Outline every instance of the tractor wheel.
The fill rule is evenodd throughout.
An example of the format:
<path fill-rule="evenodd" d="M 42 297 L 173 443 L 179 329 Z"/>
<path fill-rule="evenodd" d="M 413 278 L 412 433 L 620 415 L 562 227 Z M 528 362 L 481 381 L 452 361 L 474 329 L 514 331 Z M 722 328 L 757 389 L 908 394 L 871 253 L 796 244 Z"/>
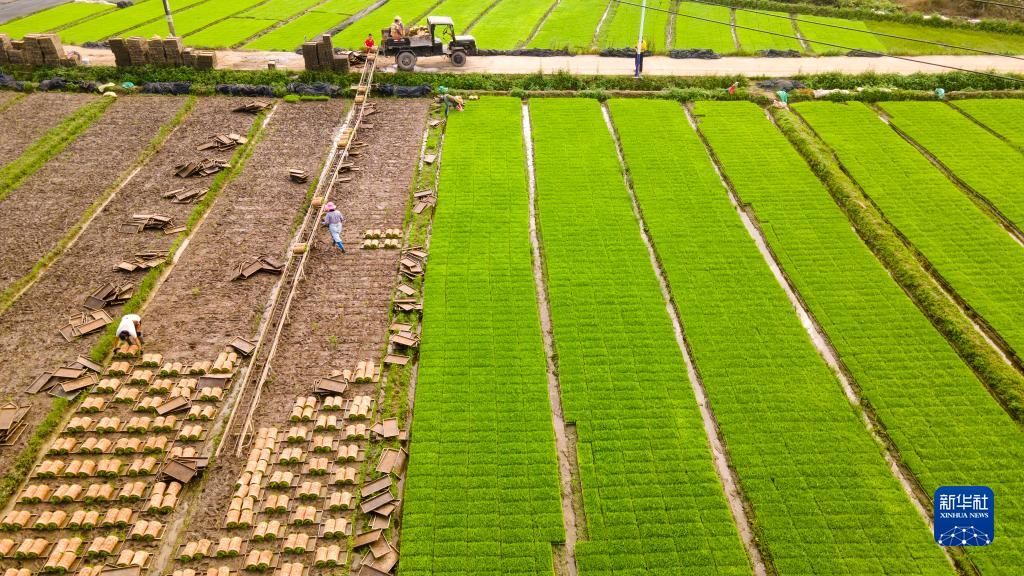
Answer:
<path fill-rule="evenodd" d="M 417 56 L 412 52 L 406 51 L 398 54 L 396 58 L 396 61 L 398 69 L 404 71 L 413 71 L 417 61 Z"/>
<path fill-rule="evenodd" d="M 453 51 L 450 58 L 452 63 L 455 67 L 463 67 L 467 62 L 468 58 L 466 52 L 461 50 L 456 50 L 458 51 Z"/>

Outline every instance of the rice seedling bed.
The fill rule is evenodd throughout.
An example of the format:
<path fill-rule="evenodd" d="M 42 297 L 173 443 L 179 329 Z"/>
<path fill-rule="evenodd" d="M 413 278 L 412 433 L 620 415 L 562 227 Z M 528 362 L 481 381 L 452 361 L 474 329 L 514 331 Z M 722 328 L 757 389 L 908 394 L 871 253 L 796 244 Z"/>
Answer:
<path fill-rule="evenodd" d="M 254 7 L 242 13 L 240 17 L 246 18 L 280 20 L 285 20 L 315 7 L 324 0 L 270 0 L 270 1 Z"/>
<path fill-rule="evenodd" d="M 804 48 L 796 37 L 796 32 L 791 19 L 774 17 L 761 14 L 742 11 L 736 11 L 736 26 L 745 26 L 793 37 L 791 38 L 740 28 L 736 28 L 741 50 L 746 53 L 751 53 L 761 50 L 773 49 L 778 50 L 793 50 L 804 53 Z M 778 16 L 786 16 L 786 14 L 771 12 Z"/>
<path fill-rule="evenodd" d="M 64 43 L 79 44 L 90 41 L 99 41 L 122 33 L 128 30 L 156 20 L 163 22 L 164 14 L 162 3 L 158 0 L 147 0 L 126 8 L 114 10 L 59 31 L 59 35 Z M 191 6 L 202 3 L 209 0 L 176 0 L 174 6 L 176 14 Z M 162 36 L 169 35 L 165 23 L 158 33 Z"/>
<path fill-rule="evenodd" d="M 1024 152 L 1024 100 L 1006 99 L 995 99 L 991 100 L 983 99 L 975 100 L 960 100 L 952 102 L 952 105 L 966 113 L 971 117 Z"/>
<path fill-rule="evenodd" d="M 545 261 L 565 420 L 576 424 L 581 478 L 588 536 L 575 547 L 581 575 L 639 573 L 749 574 L 750 568 L 713 466 L 705 433 L 665 304 L 624 185 L 614 145 L 596 101 L 580 99 L 536 99 L 530 104 L 535 150 L 539 227 Z"/>
<path fill-rule="evenodd" d="M 1024 36 L 977 30 L 923 26 L 886 21 L 865 21 L 869 30 L 895 35 L 1008 54 L 1024 54 Z M 945 54 L 970 54 L 975 52 L 947 48 L 895 38 L 879 37 L 879 39 L 887 48 L 888 53 L 904 55 Z"/>
<path fill-rule="evenodd" d="M 967 549 L 984 574 L 1024 562 L 1020 533 L 1024 504 L 1016 487 L 1024 483 L 1024 438 L 1017 426 L 877 260 L 852 229 L 847 218 L 803 160 L 757 106 L 751 103 L 701 104 L 701 124 L 740 199 L 752 207 L 775 255 L 829 338 L 911 471 L 930 496 L 939 486 L 988 485 L 1000 494 L 999 539 L 991 547 Z M 758 166 L 771 166 L 777 176 L 768 180 L 756 171 Z M 759 145 L 744 150 L 731 143 L 758 141 Z M 950 446 L 970 447 L 970 451 L 950 450 Z"/>
<path fill-rule="evenodd" d="M 185 37 L 185 43 L 191 45 L 189 35 L 204 28 L 266 1 L 267 0 L 210 0 L 200 5 L 195 6 L 188 10 L 176 11 L 174 17 L 175 32 L 180 36 Z M 150 37 L 156 35 L 168 35 L 167 22 L 161 19 L 133 29 L 125 33 L 126 36 L 135 36 Z"/>
<path fill-rule="evenodd" d="M 686 15 L 728 23 L 731 17 L 731 11 L 728 7 L 707 5 L 688 2 L 682 2 L 679 6 L 675 22 L 674 48 L 682 49 L 689 48 L 711 49 L 720 54 L 731 54 L 736 52 L 736 46 L 733 36 L 733 27 L 685 17 Z"/>
<path fill-rule="evenodd" d="M 942 102 L 893 102 L 880 104 L 892 124 L 925 149 L 973 190 L 991 203 L 1020 230 L 1024 229 L 1024 158 L 1020 151 Z"/>
<path fill-rule="evenodd" d="M 608 2 L 604 0 L 562 0 L 541 26 L 533 40 L 527 45 L 532 48 L 551 49 L 564 49 L 576 52 L 589 52 L 597 28 Z"/>
<path fill-rule="evenodd" d="M 477 102 L 449 120 L 430 253 L 430 272 L 424 291 L 423 337 L 405 497 L 402 536 L 402 574 L 552 574 L 552 542 L 564 541 L 557 462 L 547 389 L 546 366 L 531 261 L 527 184 L 519 99 L 490 98 Z"/>
<path fill-rule="evenodd" d="M 186 37 L 186 41 L 189 46 L 207 48 L 227 48 L 241 43 L 276 24 L 277 20 L 270 20 L 247 18 L 226 18 Z"/>
<path fill-rule="evenodd" d="M 244 49 L 255 50 L 289 51 L 297 49 L 303 42 L 313 39 L 323 32 L 341 23 L 346 19 L 348 15 L 314 11 L 310 11 L 290 22 L 272 30 L 254 39 L 243 46 Z"/>
<path fill-rule="evenodd" d="M 525 45 L 531 33 L 550 8 L 552 3 L 542 0 L 502 0 L 499 4 L 480 19 L 470 32 L 475 36 L 480 47 L 488 49 L 511 49 Z"/>
<path fill-rule="evenodd" d="M 812 52 L 821 55 L 845 55 L 849 50 L 815 43 L 809 40 L 815 40 L 843 46 L 882 53 L 886 52 L 886 48 L 882 41 L 871 33 L 865 22 L 820 16 L 806 15 L 798 15 L 799 21 L 797 25 L 801 33 L 807 41 Z M 857 31 L 834 28 L 829 26 L 842 26 L 856 29 Z"/>
<path fill-rule="evenodd" d="M 1019 297 L 1024 291 L 1024 249 L 998 224 L 912 146 L 879 119 L 875 112 L 861 103 L 840 104 L 811 102 L 797 104 L 795 108 L 837 154 L 840 161 L 892 224 L 927 258 L 941 277 L 1017 351 L 1024 350 L 1024 302 Z"/>
<path fill-rule="evenodd" d="M 20 18 L 6 22 L 0 26 L 0 33 L 6 34 L 15 39 L 20 39 L 26 34 L 48 32 L 89 17 L 97 15 L 112 9 L 110 5 L 98 3 L 86 3 L 73 2 L 63 4 Z"/>
<path fill-rule="evenodd" d="M 744 493 L 752 507 L 761 546 L 780 574 L 818 574 L 828 567 L 835 573 L 868 574 L 896 573 L 953 574 L 915 510 L 829 368 L 819 356 L 786 297 L 739 218 L 702 145 L 676 102 L 613 101 L 610 105 L 624 147 L 625 157 L 645 220 L 668 279 L 695 360 Z M 654 128 L 674 145 L 658 154 L 649 154 L 649 135 Z M 749 152 L 756 138 L 726 140 L 729 155 Z M 715 111 L 699 106 L 698 115 Z M 746 168 L 763 174 L 759 165 Z"/>
<path fill-rule="evenodd" d="M 641 13 L 640 9 L 636 6 L 624 4 L 617 4 L 604 22 L 599 39 L 599 48 L 612 48 L 635 47 L 637 43 Z M 648 2 L 648 7 L 653 9 L 647 11 L 645 20 L 644 37 L 647 41 L 649 50 L 658 53 L 666 53 L 666 39 L 667 29 L 670 19 L 670 14 L 666 11 L 671 8 L 672 0 L 652 0 Z"/>

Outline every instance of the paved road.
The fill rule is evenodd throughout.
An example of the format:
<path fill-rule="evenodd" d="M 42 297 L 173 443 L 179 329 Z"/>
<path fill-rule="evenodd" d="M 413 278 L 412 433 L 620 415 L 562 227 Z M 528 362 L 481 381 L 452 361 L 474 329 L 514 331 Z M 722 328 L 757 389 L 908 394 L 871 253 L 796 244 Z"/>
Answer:
<path fill-rule="evenodd" d="M 43 9 L 68 2 L 70 0 L 0 0 L 0 24 L 14 18 L 42 10 Z"/>
<path fill-rule="evenodd" d="M 861 73 L 869 72 L 909 74 L 920 72 L 944 72 L 943 68 L 928 63 L 935 63 L 971 70 L 1024 74 L 1024 56 L 1019 59 L 993 56 L 916 56 L 920 63 L 888 58 L 841 57 L 778 58 L 727 57 L 716 60 L 680 60 L 663 57 L 650 57 L 645 60 L 645 75 L 694 76 L 740 74 L 748 76 L 771 76 L 776 77 L 829 72 Z M 451 72 L 513 74 L 548 73 L 567 71 L 573 74 L 633 75 L 632 59 L 584 56 L 546 58 L 502 56 L 472 57 L 464 68 L 455 69 L 443 58 L 425 58 L 420 60 L 419 70 L 426 72 Z M 268 61 L 275 60 L 280 69 L 301 70 L 304 64 L 300 55 L 284 52 L 254 52 L 218 51 L 218 69 L 257 70 L 266 69 Z M 72 48 L 80 51 L 91 65 L 113 65 L 113 54 L 107 50 Z M 390 63 L 391 59 L 383 59 L 382 64 Z"/>

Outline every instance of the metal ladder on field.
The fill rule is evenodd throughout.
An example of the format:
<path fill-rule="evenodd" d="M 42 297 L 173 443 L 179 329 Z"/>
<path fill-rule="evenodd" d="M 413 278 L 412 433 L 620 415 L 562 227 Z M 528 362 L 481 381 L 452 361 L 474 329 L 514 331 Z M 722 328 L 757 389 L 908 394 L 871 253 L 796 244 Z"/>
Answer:
<path fill-rule="evenodd" d="M 268 317 L 261 330 L 249 366 L 241 383 L 237 402 L 225 426 L 226 434 L 216 451 L 216 456 L 220 455 L 225 445 L 233 442 L 235 456 L 241 456 L 251 440 L 253 429 L 253 418 L 270 372 L 272 362 L 307 262 L 310 247 L 332 190 L 337 180 L 340 168 L 348 157 L 367 105 L 376 64 L 376 52 L 369 53 L 356 90 L 354 102 L 341 128 L 339 137 L 333 144 L 313 196 L 323 198 L 319 208 L 308 210 L 288 252 L 288 257 L 281 282 L 272 300 Z M 296 253 L 296 246 L 305 246 L 304 250 Z"/>

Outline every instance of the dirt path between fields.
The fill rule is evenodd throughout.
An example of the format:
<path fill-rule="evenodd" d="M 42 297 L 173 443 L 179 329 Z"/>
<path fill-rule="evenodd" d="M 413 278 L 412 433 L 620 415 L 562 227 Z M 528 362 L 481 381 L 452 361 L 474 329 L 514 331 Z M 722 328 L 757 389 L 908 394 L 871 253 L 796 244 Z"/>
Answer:
<path fill-rule="evenodd" d="M 715 60 L 673 59 L 666 56 L 653 56 L 644 59 L 644 74 L 652 76 L 706 76 L 710 75 L 785 76 L 831 72 L 854 74 L 869 72 L 906 74 L 950 71 L 935 64 L 979 71 L 995 70 L 1000 72 L 1024 74 L 1024 61 L 1000 56 L 976 55 L 933 55 L 913 57 L 916 63 L 889 57 L 871 58 L 836 56 L 793 58 L 728 57 Z M 455 68 L 443 57 L 420 58 L 416 71 L 454 73 L 533 74 L 540 72 L 548 74 L 564 71 L 576 75 L 605 75 L 632 76 L 635 69 L 632 58 L 610 58 L 593 55 L 550 57 L 496 56 L 472 56 L 464 68 Z M 272 59 L 279 69 L 304 70 L 302 55 L 289 52 L 217 51 L 218 69 L 243 70 L 265 70 Z M 114 57 L 109 50 L 74 47 L 91 65 L 114 66 Z M 378 70 L 384 72 L 394 72 L 393 59 L 383 58 Z"/>
<path fill-rule="evenodd" d="M 326 154 L 332 132 L 342 120 L 344 102 L 334 101 L 279 105 L 241 175 L 222 192 L 200 230 L 192 240 L 184 255 L 147 308 L 147 351 L 162 353 L 165 357 L 182 359 L 215 356 L 235 335 L 253 339 L 271 289 L 280 277 L 262 273 L 245 280 L 232 281 L 236 265 L 248 259 L 266 254 L 284 262 L 296 217 L 305 202 L 308 184 L 291 183 L 288 173 L 289 168 L 302 169 L 312 176 L 318 173 Z"/>
<path fill-rule="evenodd" d="M 368 144 L 353 161 L 360 170 L 352 174 L 352 181 L 337 184 L 331 196 L 345 217 L 343 237 L 349 253 L 343 254 L 333 246 L 325 229 L 318 233 L 305 269 L 305 273 L 272 364 L 272 371 L 255 414 L 256 426 L 275 426 L 284 431 L 296 396 L 310 393 L 313 380 L 335 369 L 354 369 L 357 361 L 380 360 L 385 343 L 389 307 L 400 253 L 394 250 L 359 250 L 361 233 L 368 228 L 402 228 L 411 181 L 417 163 L 429 101 L 376 100 L 373 104 L 379 112 L 366 118 L 356 140 Z M 189 530 L 193 538 L 226 535 L 222 527 L 236 479 L 245 460 L 226 450 L 214 468 L 207 473 L 206 485 Z M 351 385 L 345 397 L 373 393 L 375 384 Z"/>
<path fill-rule="evenodd" d="M 38 260 L 48 253 L 79 220 L 87 209 L 122 177 L 123 173 L 139 160 L 140 155 L 157 134 L 162 126 L 171 120 L 184 104 L 184 98 L 157 96 L 140 96 L 119 99 L 91 126 L 64 150 L 0 202 L 0 292 L 30 271 Z"/>
<path fill-rule="evenodd" d="M 0 115 L 0 126 L 3 126 L 3 135 L 0 139 L 0 168 L 14 161 L 22 154 L 38 139 L 84 105 L 94 101 L 99 97 L 94 95 L 61 93 L 41 93 L 30 95 L 21 101 L 14 104 Z"/>
<path fill-rule="evenodd" d="M 155 231 L 129 235 L 119 231 L 120 225 L 134 213 L 161 213 L 172 217 L 175 223 L 184 224 L 194 207 L 190 204 L 173 204 L 161 198 L 161 194 L 185 183 L 174 175 L 173 167 L 180 162 L 201 157 L 194 149 L 213 135 L 220 133 L 247 133 L 254 116 L 230 112 L 243 98 L 202 98 L 191 114 L 165 143 L 163 147 L 122 191 L 116 195 L 83 233 L 77 242 L 27 291 L 0 318 L 0 362 L 4 367 L 4 378 L 0 385 L 0 397 L 11 397 L 30 407 L 29 428 L 17 445 L 0 450 L 0 470 L 5 468 L 31 435 L 33 425 L 49 406 L 51 398 L 46 395 L 25 395 L 23 390 L 39 373 L 87 352 L 100 337 L 102 330 L 68 344 L 58 331 L 71 313 L 81 312 L 87 296 L 106 282 L 131 282 L 137 286 L 140 277 L 114 272 L 113 267 L 122 258 L 141 250 L 156 250 L 166 253 L 177 236 Z M 188 185 L 208 185 L 212 176 L 204 179 L 187 181 Z M 231 152 L 206 155 L 227 160 Z M 118 309 L 114 308 L 107 311 L 117 321 Z"/>

